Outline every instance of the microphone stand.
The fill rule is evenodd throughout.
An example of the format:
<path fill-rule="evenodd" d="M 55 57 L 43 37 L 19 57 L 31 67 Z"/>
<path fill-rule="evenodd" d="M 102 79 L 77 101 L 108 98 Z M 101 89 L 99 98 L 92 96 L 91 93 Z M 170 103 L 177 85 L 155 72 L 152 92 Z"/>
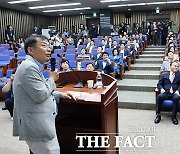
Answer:
<path fill-rule="evenodd" d="M 76 84 L 75 84 L 74 88 L 83 88 L 84 86 L 84 85 L 81 79 L 77 73 L 70 65 L 68 61 L 63 58 L 58 54 L 56 55 L 62 59 L 62 60 L 66 61 L 66 62 L 70 68 L 78 78 L 79 80 L 80 81 Z"/>

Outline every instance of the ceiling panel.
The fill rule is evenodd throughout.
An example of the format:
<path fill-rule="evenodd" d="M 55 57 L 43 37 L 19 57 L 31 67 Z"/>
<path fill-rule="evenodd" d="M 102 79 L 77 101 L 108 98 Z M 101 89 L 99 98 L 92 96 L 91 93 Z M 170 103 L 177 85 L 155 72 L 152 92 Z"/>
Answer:
<path fill-rule="evenodd" d="M 13 0 L 0 0 L 0 6 L 6 8 L 8 8 L 25 12 L 50 16 L 59 16 L 59 14 L 66 15 L 77 15 L 81 13 L 86 14 L 91 14 L 94 12 L 98 12 L 99 9 L 109 9 L 108 5 L 116 5 L 132 3 L 139 3 L 158 2 L 163 2 L 166 0 L 150 0 L 152 1 L 146 0 L 123 0 L 119 2 L 105 3 L 100 3 L 100 0 L 44 0 L 33 2 L 24 3 L 18 4 L 9 4 L 6 2 L 11 1 L 15 1 Z M 180 9 L 180 3 L 178 4 L 169 4 L 157 5 L 137 6 L 130 6 L 114 8 L 110 8 L 115 12 L 127 12 L 129 8 L 133 11 L 134 11 L 155 10 L 157 6 L 161 9 L 159 10 L 168 9 Z M 81 3 L 81 5 L 73 6 L 67 6 L 51 8 L 46 8 L 34 10 L 30 10 L 28 7 L 40 6 L 45 5 L 63 4 L 67 4 L 65 3 Z M 83 7 L 91 7 L 91 10 L 85 10 L 62 12 L 45 13 L 41 11 L 47 10 L 68 9 L 74 8 L 76 7 L 80 8 Z"/>

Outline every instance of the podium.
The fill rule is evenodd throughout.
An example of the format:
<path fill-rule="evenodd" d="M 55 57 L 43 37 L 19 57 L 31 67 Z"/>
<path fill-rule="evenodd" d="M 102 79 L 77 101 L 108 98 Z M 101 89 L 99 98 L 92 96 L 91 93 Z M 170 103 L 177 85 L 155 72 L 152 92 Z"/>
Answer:
<path fill-rule="evenodd" d="M 85 85 L 83 88 L 74 88 L 74 85 L 80 81 L 73 71 L 69 72 L 61 73 L 59 75 L 59 79 L 57 82 L 57 91 L 64 92 L 70 92 L 77 97 L 77 101 L 71 100 L 61 99 L 58 107 L 59 111 L 56 120 L 56 130 L 59 143 L 60 144 L 61 154 L 71 154 L 76 153 L 76 154 L 80 153 L 103 154 L 115 154 L 119 153 L 119 149 L 114 148 L 115 144 L 115 138 L 118 134 L 118 108 L 117 83 L 116 79 L 106 74 L 102 74 L 102 80 L 104 87 L 95 89 L 91 89 L 87 87 L 87 80 L 92 80 L 96 81 L 97 72 L 83 71 L 76 71 L 76 72 Z M 79 140 L 76 139 L 77 135 L 86 136 L 109 136 L 109 140 L 110 148 L 87 148 L 87 140 L 84 141 L 84 148 L 79 148 Z M 68 83 L 64 88 L 58 88 L 58 86 L 62 83 Z M 99 140 L 99 146 L 102 144 Z"/>

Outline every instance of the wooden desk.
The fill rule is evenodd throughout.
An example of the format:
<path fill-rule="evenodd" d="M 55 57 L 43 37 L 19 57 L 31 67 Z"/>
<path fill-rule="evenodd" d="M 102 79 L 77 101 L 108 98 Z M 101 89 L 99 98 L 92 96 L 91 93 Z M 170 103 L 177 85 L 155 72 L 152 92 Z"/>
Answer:
<path fill-rule="evenodd" d="M 78 82 L 73 72 L 64 73 L 60 74 L 60 78 L 57 83 L 67 82 L 69 84 L 63 88 L 57 88 L 58 91 L 65 92 L 69 91 L 73 93 L 78 99 L 78 101 L 61 99 L 59 106 L 59 113 L 56 119 L 56 129 L 59 142 L 61 149 L 61 154 L 84 153 L 88 153 L 87 151 L 83 152 L 77 151 L 83 149 L 78 149 L 79 142 L 76 138 L 77 133 L 82 133 L 85 135 L 89 135 L 89 133 L 96 135 L 103 136 L 105 135 L 110 136 L 109 143 L 111 147 L 107 149 L 95 149 L 102 151 L 91 152 L 89 153 L 108 154 L 113 154 L 118 153 L 119 150 L 114 148 L 115 144 L 115 137 L 118 132 L 118 103 L 116 79 L 115 79 L 110 76 L 106 75 L 102 75 L 104 87 L 103 88 L 91 89 L 87 88 L 87 84 L 82 88 L 73 88 L 74 84 Z M 85 72 L 77 71 L 77 72 L 84 83 L 85 83 L 90 79 L 96 80 L 95 79 L 97 72 Z M 86 145 L 83 150 L 87 150 Z M 107 151 L 109 150 L 117 150 L 117 151 Z M 90 150 L 95 150 L 94 148 Z M 87 142 L 84 143 L 87 145 Z"/>

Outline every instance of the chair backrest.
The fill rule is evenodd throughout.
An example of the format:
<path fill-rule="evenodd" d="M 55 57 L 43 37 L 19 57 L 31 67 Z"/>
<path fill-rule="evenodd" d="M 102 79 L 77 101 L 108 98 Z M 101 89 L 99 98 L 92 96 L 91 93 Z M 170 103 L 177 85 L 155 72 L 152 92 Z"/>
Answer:
<path fill-rule="evenodd" d="M 9 49 L 9 44 L 1 44 L 0 46 L 6 49 Z"/>
<path fill-rule="evenodd" d="M 6 73 L 6 78 L 10 78 L 12 74 L 12 71 L 13 73 L 14 69 L 8 69 Z"/>
<path fill-rule="evenodd" d="M 49 78 L 49 70 L 44 70 L 43 73 L 44 78 Z"/>
<path fill-rule="evenodd" d="M 8 55 L 0 55 L 0 61 L 9 61 L 10 60 L 10 56 Z"/>
<path fill-rule="evenodd" d="M 75 45 L 68 45 L 66 49 L 75 49 Z"/>
<path fill-rule="evenodd" d="M 6 50 L 2 53 L 5 55 L 8 55 L 13 58 L 14 58 L 14 50 Z"/>
<path fill-rule="evenodd" d="M 62 49 L 55 49 L 54 52 L 54 54 L 64 54 L 64 50 Z"/>
<path fill-rule="evenodd" d="M 110 48 L 106 48 L 105 51 L 110 55 L 112 55 L 112 50 L 114 49 Z"/>
<path fill-rule="evenodd" d="M 4 70 L 0 69 L 0 78 L 4 77 L 3 76 L 3 71 Z"/>
<path fill-rule="evenodd" d="M 56 55 L 58 54 L 52 54 L 51 57 L 54 58 L 58 61 L 60 61 L 61 58 Z"/>
<path fill-rule="evenodd" d="M 93 49 L 92 48 L 91 54 L 93 55 L 97 54 L 97 48 Z"/>
<path fill-rule="evenodd" d="M 66 54 L 65 57 L 66 60 L 75 60 L 75 54 Z"/>
<path fill-rule="evenodd" d="M 0 53 L 1 53 L 6 49 L 4 47 L 0 47 Z"/>
<path fill-rule="evenodd" d="M 21 50 L 17 52 L 17 56 L 26 56 L 25 50 Z"/>
<path fill-rule="evenodd" d="M 94 65 L 95 63 L 95 61 L 91 60 L 85 60 L 81 61 L 81 69 L 84 70 L 85 70 L 86 66 L 86 64 L 91 63 Z"/>
<path fill-rule="evenodd" d="M 69 65 L 74 69 L 76 69 L 77 63 L 76 61 L 72 60 L 70 62 L 69 60 Z"/>
<path fill-rule="evenodd" d="M 75 49 L 67 49 L 66 52 L 66 54 L 75 54 Z"/>
<path fill-rule="evenodd" d="M 79 45 L 78 48 L 78 50 L 81 50 L 82 48 L 86 48 L 86 45 Z"/>

